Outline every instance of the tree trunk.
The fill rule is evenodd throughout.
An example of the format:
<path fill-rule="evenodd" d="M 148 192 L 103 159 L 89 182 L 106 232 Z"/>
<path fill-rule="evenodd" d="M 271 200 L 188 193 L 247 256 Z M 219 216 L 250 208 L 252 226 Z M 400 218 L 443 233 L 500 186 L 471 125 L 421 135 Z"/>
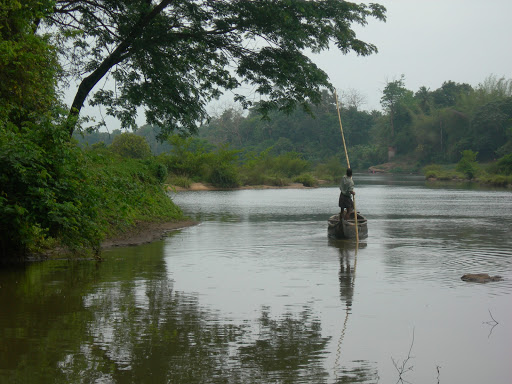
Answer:
<path fill-rule="evenodd" d="M 83 79 L 80 84 L 69 112 L 67 121 L 69 133 L 71 137 L 75 129 L 78 117 L 87 97 L 96 84 L 107 74 L 110 69 L 124 60 L 129 57 L 128 51 L 132 43 L 142 32 L 145 27 L 160 13 L 170 4 L 172 0 L 162 0 L 159 4 L 152 9 L 149 13 L 141 15 L 139 21 L 135 23 L 130 32 L 126 37 L 109 56 L 105 58 L 96 70 L 93 71 L 90 75 Z"/>

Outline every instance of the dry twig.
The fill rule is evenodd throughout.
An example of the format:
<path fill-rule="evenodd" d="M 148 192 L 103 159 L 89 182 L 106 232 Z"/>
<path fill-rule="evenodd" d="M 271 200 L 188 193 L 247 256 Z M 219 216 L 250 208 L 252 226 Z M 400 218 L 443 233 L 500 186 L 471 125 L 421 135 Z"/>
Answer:
<path fill-rule="evenodd" d="M 495 327 L 499 324 L 494 318 L 492 315 L 491 311 L 489 309 L 490 318 L 491 316 L 492 321 L 483 322 L 483 324 L 487 324 L 491 326 L 490 332 L 489 333 L 488 337 L 489 339 Z"/>
<path fill-rule="evenodd" d="M 397 383 L 410 383 L 407 381 L 403 378 L 404 374 L 408 372 L 413 370 L 413 366 L 409 364 L 409 360 L 410 360 L 414 357 L 411 354 L 414 342 L 414 327 L 413 329 L 413 333 L 412 340 L 408 354 L 406 358 L 400 363 L 396 361 L 391 357 L 393 364 L 399 375 L 399 377 L 397 381 Z"/>

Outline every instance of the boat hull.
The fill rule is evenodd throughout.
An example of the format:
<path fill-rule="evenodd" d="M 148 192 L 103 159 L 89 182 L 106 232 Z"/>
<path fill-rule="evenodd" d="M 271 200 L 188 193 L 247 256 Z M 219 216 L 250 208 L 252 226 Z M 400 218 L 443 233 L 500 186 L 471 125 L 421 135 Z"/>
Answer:
<path fill-rule="evenodd" d="M 355 220 L 352 213 L 352 217 L 347 220 L 343 218 L 340 221 L 340 214 L 332 215 L 328 220 L 328 237 L 338 239 L 356 239 L 356 229 Z M 368 237 L 368 233 L 367 220 L 364 216 L 359 213 L 357 215 L 357 223 L 358 233 L 359 239 L 363 239 Z"/>

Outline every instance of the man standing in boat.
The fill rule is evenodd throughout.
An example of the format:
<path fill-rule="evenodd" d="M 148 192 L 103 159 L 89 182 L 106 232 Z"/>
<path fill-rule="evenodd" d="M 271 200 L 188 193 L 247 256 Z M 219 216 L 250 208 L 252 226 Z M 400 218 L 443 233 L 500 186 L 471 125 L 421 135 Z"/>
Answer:
<path fill-rule="evenodd" d="M 341 191 L 339 199 L 339 206 L 341 210 L 340 215 L 340 220 L 343 215 L 346 220 L 350 218 L 350 215 L 353 211 L 353 205 L 352 196 L 355 195 L 354 188 L 354 183 L 352 177 L 352 172 L 351 168 L 347 168 L 346 175 L 344 175 L 341 181 L 340 186 L 340 191 Z M 344 211 L 346 208 L 347 212 L 345 214 Z"/>

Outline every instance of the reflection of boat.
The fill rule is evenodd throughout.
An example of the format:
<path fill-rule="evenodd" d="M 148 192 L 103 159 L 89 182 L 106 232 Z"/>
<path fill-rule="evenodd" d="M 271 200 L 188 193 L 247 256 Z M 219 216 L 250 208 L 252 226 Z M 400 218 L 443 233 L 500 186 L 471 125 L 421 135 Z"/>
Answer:
<path fill-rule="evenodd" d="M 352 213 L 349 219 L 342 218 L 340 221 L 340 214 L 332 215 L 328 220 L 328 236 L 331 238 L 336 238 L 340 239 L 347 238 L 349 239 L 356 238 L 356 227 L 355 222 L 354 213 Z M 358 235 L 360 239 L 365 238 L 368 236 L 367 220 L 364 216 L 357 212 L 357 221 Z"/>

